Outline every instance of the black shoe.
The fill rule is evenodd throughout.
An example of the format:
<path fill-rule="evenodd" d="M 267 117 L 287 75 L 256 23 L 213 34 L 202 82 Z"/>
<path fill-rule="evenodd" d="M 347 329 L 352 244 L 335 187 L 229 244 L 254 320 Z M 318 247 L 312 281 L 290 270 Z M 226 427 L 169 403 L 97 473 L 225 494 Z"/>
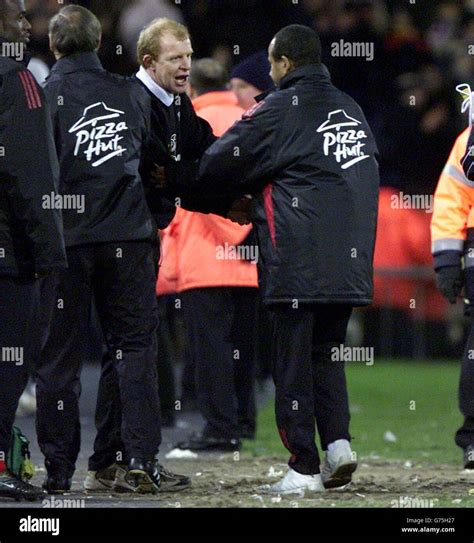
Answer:
<path fill-rule="evenodd" d="M 198 451 L 203 452 L 230 452 L 239 451 L 241 447 L 241 443 L 239 439 L 219 438 L 207 436 L 200 434 L 192 436 L 186 441 L 182 442 L 177 445 L 177 448 L 184 450 Z"/>
<path fill-rule="evenodd" d="M 474 470 L 474 444 L 470 445 L 464 449 L 464 469 L 473 470 Z"/>
<path fill-rule="evenodd" d="M 41 489 L 21 480 L 7 472 L 3 472 L 0 476 L 0 497 L 13 499 L 17 501 L 25 500 L 26 501 L 35 501 L 45 497 L 45 492 Z"/>
<path fill-rule="evenodd" d="M 132 458 L 129 463 L 127 472 L 124 477 L 127 484 L 131 486 L 134 490 L 132 491 L 143 494 L 155 494 L 159 492 L 161 483 L 160 476 L 160 465 L 155 460 L 151 461 L 147 461 L 139 458 Z"/>
<path fill-rule="evenodd" d="M 66 492 L 70 491 L 72 484 L 72 477 L 67 477 L 66 475 L 55 473 L 57 474 L 48 473 L 43 484 L 43 489 L 47 491 L 48 494 L 62 494 Z"/>
<path fill-rule="evenodd" d="M 160 480 L 161 484 L 160 488 L 160 492 L 174 492 L 182 490 L 190 486 L 191 484 L 191 479 L 186 476 L 173 473 L 164 468 L 161 464 L 159 464 Z"/>

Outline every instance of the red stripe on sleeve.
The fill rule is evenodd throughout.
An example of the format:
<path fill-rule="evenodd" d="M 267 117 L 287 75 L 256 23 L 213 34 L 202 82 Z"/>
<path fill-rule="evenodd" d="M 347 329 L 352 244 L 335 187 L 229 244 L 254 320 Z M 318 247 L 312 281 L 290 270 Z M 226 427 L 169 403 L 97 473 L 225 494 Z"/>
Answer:
<path fill-rule="evenodd" d="M 273 246 L 276 247 L 276 235 L 274 214 L 274 210 L 272 196 L 272 183 L 269 183 L 264 189 L 263 193 L 264 201 L 264 207 L 268 225 Z"/>
<path fill-rule="evenodd" d="M 40 94 L 38 90 L 37 82 L 36 81 L 33 76 L 31 72 L 27 71 L 26 72 L 27 77 L 30 81 L 34 96 L 36 100 L 37 106 L 38 108 L 42 107 L 42 102 Z"/>
<path fill-rule="evenodd" d="M 26 77 L 25 72 L 18 72 L 19 77 L 22 83 L 25 93 L 27 101 L 28 107 L 30 109 L 34 109 L 34 104 L 32 98 L 31 91 L 26 81 Z"/>

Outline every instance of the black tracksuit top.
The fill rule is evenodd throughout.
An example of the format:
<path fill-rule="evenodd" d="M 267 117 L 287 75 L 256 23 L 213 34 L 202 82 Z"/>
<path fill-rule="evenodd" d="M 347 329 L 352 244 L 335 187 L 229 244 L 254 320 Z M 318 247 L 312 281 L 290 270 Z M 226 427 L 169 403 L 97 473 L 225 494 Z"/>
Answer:
<path fill-rule="evenodd" d="M 208 149 L 201 162 L 200 177 L 196 182 L 202 192 L 236 190 L 254 195 L 253 220 L 259 243 L 259 281 L 265 304 L 285 302 L 294 303 L 346 304 L 360 306 L 371 303 L 373 292 L 373 259 L 377 222 L 379 179 L 376 143 L 361 109 L 353 99 L 333 86 L 325 65 L 310 65 L 295 69 L 281 81 L 279 89 L 262 100 L 224 135 Z"/>
<path fill-rule="evenodd" d="M 49 113 L 44 94 L 24 64 L 0 55 L 0 276 L 21 277 L 31 279 L 38 274 L 44 274 L 54 269 L 67 267 L 62 230 L 61 210 L 44 207 L 44 198 L 58 190 L 59 172 Z"/>
<path fill-rule="evenodd" d="M 150 137 L 150 98 L 133 79 L 106 72 L 95 53 L 79 53 L 61 58 L 55 65 L 45 87 L 45 91 L 50 107 L 60 168 L 60 194 L 71 196 L 70 202 L 74 203 L 74 197 L 83 198 L 76 201 L 84 204 L 84 212 L 77 208 L 63 209 L 64 233 L 67 247 L 93 243 L 155 239 L 156 229 L 147 203 L 140 170 Z"/>

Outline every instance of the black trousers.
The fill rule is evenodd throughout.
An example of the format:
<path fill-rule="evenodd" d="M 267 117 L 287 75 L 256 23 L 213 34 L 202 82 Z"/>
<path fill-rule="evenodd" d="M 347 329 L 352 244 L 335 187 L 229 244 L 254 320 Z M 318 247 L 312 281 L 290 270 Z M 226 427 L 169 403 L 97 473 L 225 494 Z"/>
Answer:
<path fill-rule="evenodd" d="M 455 440 L 456 444 L 463 449 L 470 445 L 474 444 L 474 348 L 474 315 L 470 317 L 470 330 L 463 357 L 461 367 L 461 372 L 459 386 L 459 406 L 464 418 L 463 424 L 456 433 Z"/>
<path fill-rule="evenodd" d="M 179 358 L 179 348 L 176 344 L 176 335 L 169 317 L 174 303 L 174 297 L 166 296 L 157 299 L 160 324 L 157 330 L 157 340 L 158 350 L 157 367 L 161 408 L 163 415 L 173 418 L 175 414 L 176 404 L 176 388 L 174 371 L 174 367 L 176 363 L 176 358 Z"/>
<path fill-rule="evenodd" d="M 116 461 L 122 461 L 125 457 L 121 431 L 122 421 L 122 409 L 119 390 L 119 379 L 115 362 L 107 350 L 102 357 L 102 368 L 99 386 L 95 420 L 97 432 L 92 455 L 89 459 L 89 470 L 98 471 Z M 175 405 L 175 382 L 172 358 L 166 345 L 160 344 L 163 337 L 163 319 L 166 315 L 160 307 L 160 299 L 157 299 L 160 318 L 160 324 L 157 328 L 157 343 L 158 347 L 157 362 L 157 369 L 161 414 L 174 414 Z"/>
<path fill-rule="evenodd" d="M 97 421 L 112 414 L 103 411 L 103 406 L 108 404 L 107 394 L 115 394 L 119 391 L 123 416 L 120 428 L 120 435 L 124 450 L 111 447 L 105 466 L 117 460 L 127 461 L 131 457 L 153 458 L 156 454 L 161 440 L 161 428 L 156 365 L 156 328 L 158 324 L 155 289 L 154 247 L 148 242 L 129 242 L 86 245 L 68 249 L 69 269 L 59 274 L 55 285 L 48 287 L 56 290 L 56 302 L 50 324 L 50 330 L 37 372 L 37 431 L 39 445 L 44 455 L 48 471 L 73 475 L 80 446 L 80 423 L 79 416 L 80 372 L 85 353 L 84 335 L 87 331 L 91 304 L 94 300 L 108 351 L 103 377 L 100 383 L 97 405 Z M 109 388 L 108 378 L 117 380 L 118 388 Z"/>
<path fill-rule="evenodd" d="M 323 450 L 327 449 L 328 444 L 339 439 L 350 440 L 349 427 L 350 418 L 344 364 L 331 358 L 331 349 L 338 346 L 344 342 L 348 323 L 352 310 L 351 306 L 337 305 L 300 305 L 297 309 L 283 303 L 269 307 L 272 315 L 273 357 L 273 374 L 276 390 L 275 406 L 277 426 L 283 443 L 292 455 L 289 462 L 290 467 L 301 474 L 316 474 L 320 472 L 320 459 L 315 439 L 315 424 L 316 422 Z"/>
<path fill-rule="evenodd" d="M 28 281 L 4 277 L 0 277 L 0 460 L 6 461 L 11 439 L 11 432 L 19 399 L 25 388 L 34 355 L 34 343 L 32 339 L 35 335 L 39 306 L 40 289 L 38 281 Z"/>
<path fill-rule="evenodd" d="M 196 365 L 196 387 L 198 407 L 206 422 L 204 434 L 211 437 L 238 438 L 243 430 L 250 432 L 255 431 L 256 421 L 256 413 L 254 391 L 255 373 L 255 324 L 258 290 L 251 288 L 218 287 L 212 288 L 194 289 L 181 293 L 184 315 L 190 338 L 192 354 Z"/>

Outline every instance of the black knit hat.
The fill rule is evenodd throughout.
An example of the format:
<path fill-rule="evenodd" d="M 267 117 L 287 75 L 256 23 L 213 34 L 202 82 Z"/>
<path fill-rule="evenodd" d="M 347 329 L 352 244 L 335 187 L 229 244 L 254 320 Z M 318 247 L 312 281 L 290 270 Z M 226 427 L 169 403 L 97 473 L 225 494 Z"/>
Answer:
<path fill-rule="evenodd" d="M 272 88 L 274 84 L 269 74 L 271 68 L 266 51 L 260 51 L 241 62 L 236 66 L 234 68 L 231 73 L 231 78 L 239 78 L 252 85 L 262 92 L 266 91 Z"/>

